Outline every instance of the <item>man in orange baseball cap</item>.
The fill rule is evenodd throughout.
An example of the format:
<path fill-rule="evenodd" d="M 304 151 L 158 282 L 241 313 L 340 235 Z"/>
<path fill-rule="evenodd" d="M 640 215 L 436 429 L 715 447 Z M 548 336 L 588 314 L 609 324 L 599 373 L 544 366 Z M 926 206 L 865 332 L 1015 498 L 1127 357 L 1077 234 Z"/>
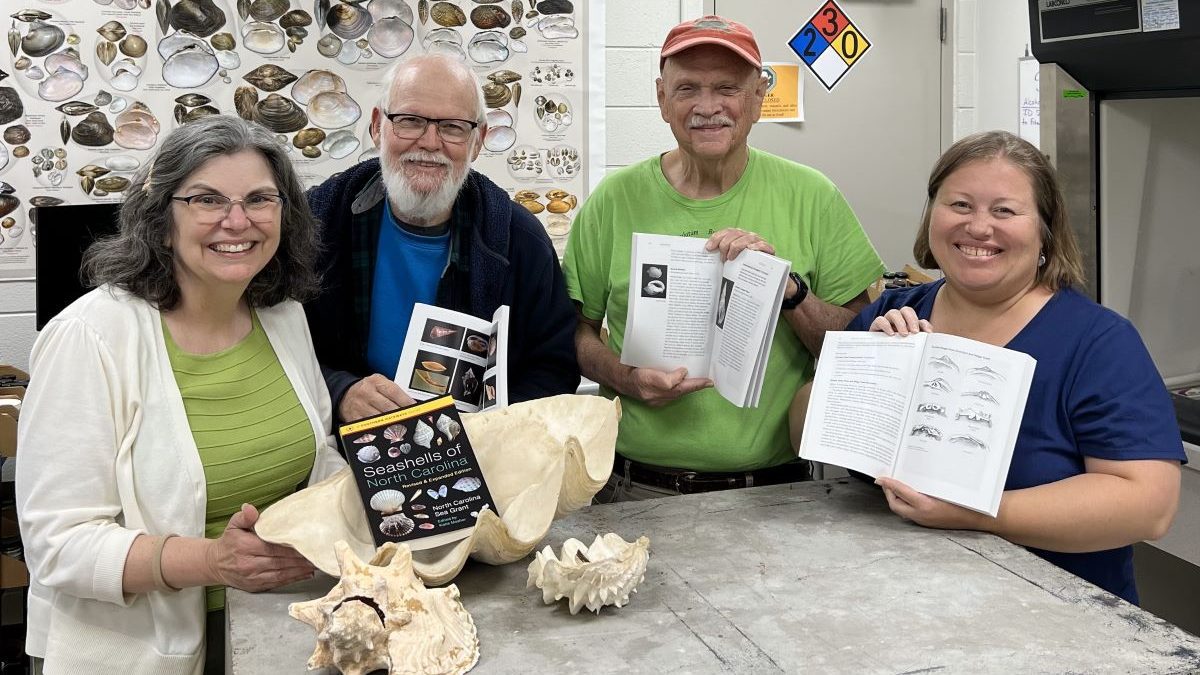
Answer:
<path fill-rule="evenodd" d="M 615 472 L 597 501 L 631 499 L 804 480 L 810 476 L 809 463 L 797 460 L 789 438 L 788 411 L 794 395 L 809 379 L 826 330 L 841 330 L 867 303 L 866 289 L 885 269 L 848 204 L 836 187 L 816 170 L 750 147 L 747 139 L 760 114 L 766 87 L 760 49 L 749 27 L 721 16 L 707 16 L 679 24 L 668 33 L 661 51 L 657 98 L 663 120 L 669 123 L 677 148 L 609 174 L 582 206 L 572 226 L 563 266 L 569 292 L 580 316 L 575 344 L 582 373 L 601 385 L 601 394 L 622 396 L 623 416 L 619 429 Z M 714 391 L 708 374 L 625 366 L 619 362 L 627 319 L 630 284 L 631 239 L 634 232 L 707 237 L 707 248 L 729 261 L 750 248 L 791 260 L 792 270 L 780 309 L 783 318 L 770 348 L 759 408 L 737 408 Z M 610 336 L 607 344 L 600 340 L 600 325 L 607 318 Z M 731 315 L 726 314 L 722 330 L 729 330 Z"/>

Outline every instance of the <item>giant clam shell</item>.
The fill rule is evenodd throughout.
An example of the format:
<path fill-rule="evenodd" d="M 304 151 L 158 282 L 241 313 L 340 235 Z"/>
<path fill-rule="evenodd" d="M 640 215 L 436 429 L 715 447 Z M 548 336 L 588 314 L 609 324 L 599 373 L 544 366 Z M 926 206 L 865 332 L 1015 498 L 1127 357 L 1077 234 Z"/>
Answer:
<path fill-rule="evenodd" d="M 347 126 L 358 120 L 361 115 L 361 110 L 359 106 L 347 93 L 340 91 L 325 91 L 314 95 L 308 104 L 308 116 L 314 125 L 327 129 L 335 129 Z"/>
<path fill-rule="evenodd" d="M 466 25 L 466 16 L 461 8 L 449 2 L 434 2 L 429 11 L 429 15 L 435 23 L 445 27 L 457 27 Z"/>
<path fill-rule="evenodd" d="M 91 147 L 102 147 L 112 143 L 114 136 L 114 130 L 104 113 L 96 111 L 91 113 L 71 129 L 70 133 L 71 139 L 80 145 Z"/>
<path fill-rule="evenodd" d="M 357 5 L 345 4 L 338 4 L 330 8 L 326 16 L 326 22 L 329 30 L 345 40 L 352 40 L 364 35 L 372 24 L 371 15 L 364 9 Z"/>
<path fill-rule="evenodd" d="M 249 7 L 249 16 L 255 20 L 265 22 L 273 21 L 283 16 L 290 8 L 290 4 L 289 0 L 253 0 Z"/>
<path fill-rule="evenodd" d="M 309 119 L 303 110 L 291 100 L 278 94 L 272 93 L 256 105 L 256 121 L 272 131 L 279 133 L 288 133 L 301 130 L 308 125 Z"/>
<path fill-rule="evenodd" d="M 504 564 L 525 558 L 545 536 L 554 518 L 562 517 L 590 503 L 592 496 L 605 484 L 611 472 L 620 408 L 618 401 L 592 396 L 563 395 L 510 405 L 502 410 L 460 415 L 464 431 L 472 441 L 482 473 L 488 477 L 488 488 L 496 508 L 480 509 L 477 523 L 468 539 L 423 552 L 415 572 L 432 585 L 450 582 L 461 570 L 468 556 L 490 564 Z M 339 570 L 330 542 L 344 538 L 351 548 L 365 557 L 377 549 L 350 469 L 344 469 L 328 479 L 282 499 L 264 511 L 255 526 L 256 533 L 266 541 L 291 545 L 321 570 L 336 575 Z"/>
<path fill-rule="evenodd" d="M 256 106 L 259 100 L 258 90 L 253 87 L 243 85 L 238 87 L 235 91 L 234 96 L 234 104 L 235 110 L 240 117 L 248 121 L 256 121 L 257 117 L 257 111 Z"/>
<path fill-rule="evenodd" d="M 398 17 L 385 17 L 376 21 L 369 30 L 368 39 L 370 45 L 377 54 L 386 58 L 398 57 L 408 50 L 414 38 L 414 33 L 409 23 Z"/>
<path fill-rule="evenodd" d="M 243 79 L 261 89 L 268 92 L 275 92 L 296 81 L 297 77 L 285 69 L 273 64 L 264 64 L 244 75 Z"/>
<path fill-rule="evenodd" d="M 472 60 L 480 64 L 504 61 L 508 58 L 510 53 L 507 47 L 508 39 L 504 33 L 496 31 L 484 31 L 475 35 L 468 44 L 467 51 Z"/>
<path fill-rule="evenodd" d="M 187 31 L 202 38 L 213 34 L 225 24 L 226 17 L 223 11 L 214 4 L 213 0 L 178 0 L 174 6 L 170 8 L 168 23 L 177 30 Z"/>
<path fill-rule="evenodd" d="M 488 29 L 505 28 L 510 24 L 511 20 L 509 16 L 501 7 L 494 5 L 478 5 L 471 12 L 470 18 L 473 25 L 481 29 Z"/>
<path fill-rule="evenodd" d="M 193 46 L 188 46 L 174 53 L 165 61 L 162 67 L 162 76 L 164 81 L 172 87 L 183 88 L 192 88 L 204 85 L 219 71 L 219 63 L 212 52 Z"/>
<path fill-rule="evenodd" d="M 54 102 L 63 101 L 70 98 L 81 91 L 85 82 L 77 72 L 61 69 L 40 83 L 38 87 L 38 95 L 44 100 Z"/>
<path fill-rule="evenodd" d="M 311 99 L 318 94 L 329 91 L 347 92 L 347 87 L 343 78 L 329 70 L 311 70 L 299 78 L 293 86 L 290 93 L 293 100 L 302 105 L 308 105 Z"/>
<path fill-rule="evenodd" d="M 274 23 L 258 22 L 253 22 L 246 25 L 242 30 L 243 46 L 252 51 L 262 54 L 273 54 L 283 48 L 287 42 L 285 31 Z"/>
<path fill-rule="evenodd" d="M 397 17 L 410 25 L 414 18 L 412 10 L 404 0 L 372 0 L 366 8 L 375 22 L 387 17 Z"/>
<path fill-rule="evenodd" d="M 56 25 L 45 23 L 41 21 L 35 21 L 30 24 L 30 28 L 20 40 L 20 47 L 30 57 L 41 57 L 49 55 L 62 46 L 66 39 L 64 31 Z"/>

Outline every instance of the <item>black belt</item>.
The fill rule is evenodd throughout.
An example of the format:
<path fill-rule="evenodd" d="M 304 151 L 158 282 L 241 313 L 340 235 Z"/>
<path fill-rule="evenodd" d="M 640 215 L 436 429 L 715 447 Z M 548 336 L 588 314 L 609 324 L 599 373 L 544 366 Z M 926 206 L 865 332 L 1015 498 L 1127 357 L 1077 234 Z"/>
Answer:
<path fill-rule="evenodd" d="M 788 483 L 812 480 L 811 463 L 806 460 L 796 460 L 772 467 L 743 472 L 700 472 L 684 469 L 654 466 L 630 460 L 617 452 L 613 471 L 634 482 L 672 490 L 684 494 Z"/>

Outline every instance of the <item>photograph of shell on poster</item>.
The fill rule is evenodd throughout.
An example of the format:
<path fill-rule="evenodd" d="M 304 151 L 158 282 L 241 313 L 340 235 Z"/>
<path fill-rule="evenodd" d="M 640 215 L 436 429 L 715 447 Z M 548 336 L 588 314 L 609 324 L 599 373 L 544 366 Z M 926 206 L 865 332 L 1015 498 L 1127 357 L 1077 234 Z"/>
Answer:
<path fill-rule="evenodd" d="M 602 149 L 589 144 L 589 122 L 603 103 L 603 92 L 589 87 L 591 63 L 601 63 L 603 48 L 603 3 L 570 0 L 5 0 L 0 26 L 6 37 L 0 56 L 0 277 L 24 277 L 33 274 L 36 226 L 31 217 L 32 207 L 119 201 L 135 171 L 151 157 L 161 137 L 178 126 L 210 114 L 236 114 L 263 124 L 289 149 L 307 186 L 376 154 L 368 129 L 372 110 L 381 96 L 380 82 L 391 63 L 423 53 L 448 53 L 465 60 L 477 74 L 487 107 L 488 130 L 475 168 L 492 178 L 543 223 L 560 252 L 577 208 L 603 169 Z"/>

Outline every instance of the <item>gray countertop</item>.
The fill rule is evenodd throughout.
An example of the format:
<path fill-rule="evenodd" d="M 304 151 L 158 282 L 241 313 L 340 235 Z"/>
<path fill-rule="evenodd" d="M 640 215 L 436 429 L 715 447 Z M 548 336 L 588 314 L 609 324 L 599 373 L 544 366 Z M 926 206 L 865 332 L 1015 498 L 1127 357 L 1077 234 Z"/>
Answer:
<path fill-rule="evenodd" d="M 592 673 L 664 672 L 1035 673 L 1200 673 L 1200 640 L 992 535 L 920 528 L 891 514 L 877 489 L 842 479 L 589 507 L 555 523 L 543 545 L 557 546 L 572 536 L 589 544 L 596 533 L 616 532 L 629 541 L 646 534 L 652 543 L 646 578 L 625 608 L 570 616 L 565 602 L 544 606 L 540 591 L 525 589 L 527 559 L 500 568 L 471 562 L 455 581 L 478 629 L 482 653 L 474 673 L 536 672 L 539 668 Z M 303 673 L 315 643 L 312 628 L 287 616 L 287 604 L 325 594 L 335 581 L 322 577 L 270 593 L 251 594 L 230 590 L 227 597 L 234 674 Z"/>

